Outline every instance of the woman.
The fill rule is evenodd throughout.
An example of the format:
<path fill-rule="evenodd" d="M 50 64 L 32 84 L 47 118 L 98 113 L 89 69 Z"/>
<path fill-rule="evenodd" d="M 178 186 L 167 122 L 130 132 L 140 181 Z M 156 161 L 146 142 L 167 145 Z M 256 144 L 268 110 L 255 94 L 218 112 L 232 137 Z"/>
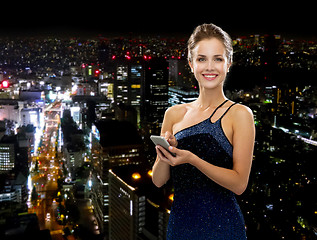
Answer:
<path fill-rule="evenodd" d="M 253 114 L 249 108 L 226 99 L 223 90 L 224 81 L 232 63 L 232 42 L 230 36 L 220 28 L 212 24 L 202 24 L 195 29 L 188 42 L 188 61 L 198 83 L 200 92 L 198 99 L 190 103 L 173 106 L 166 111 L 162 126 L 161 133 L 171 145 L 170 152 L 175 153 L 175 158 L 161 146 L 156 147 L 157 159 L 153 167 L 153 182 L 158 187 L 163 186 L 171 177 L 174 185 L 174 200 L 171 211 L 167 232 L 167 239 L 174 240 L 183 239 L 223 239 L 227 240 L 238 239 L 246 239 L 245 226 L 243 216 L 235 198 L 235 194 L 241 195 L 247 187 L 252 162 L 255 132 Z"/>

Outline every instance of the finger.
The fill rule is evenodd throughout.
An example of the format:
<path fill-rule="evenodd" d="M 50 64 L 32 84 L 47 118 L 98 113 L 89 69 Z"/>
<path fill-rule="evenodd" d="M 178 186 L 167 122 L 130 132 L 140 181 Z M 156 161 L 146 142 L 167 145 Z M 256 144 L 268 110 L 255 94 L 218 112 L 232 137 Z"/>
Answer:
<path fill-rule="evenodd" d="M 156 147 L 156 151 L 159 158 L 162 159 L 166 157 L 162 154 L 162 152 L 157 148 L 159 147 Z"/>
<path fill-rule="evenodd" d="M 165 157 L 161 151 L 162 150 L 159 150 L 156 146 L 156 150 L 157 154 L 161 161 L 162 161 L 169 164 L 170 165 L 171 165 L 171 161 Z"/>
<path fill-rule="evenodd" d="M 156 151 L 159 158 L 161 159 L 165 158 L 165 157 L 160 150 L 156 147 Z"/>
<path fill-rule="evenodd" d="M 165 156 L 163 157 L 168 157 L 166 155 L 167 151 L 162 147 L 159 145 L 156 146 L 156 147 L 159 152 L 163 155 Z"/>
<path fill-rule="evenodd" d="M 180 150 L 175 147 L 171 146 L 169 148 L 169 152 L 170 152 L 177 155 L 181 152 L 178 151 Z"/>
<path fill-rule="evenodd" d="M 169 159 L 173 158 L 173 157 L 169 151 L 168 151 L 164 148 L 159 145 L 157 145 L 158 148 L 165 157 L 165 158 Z"/>
<path fill-rule="evenodd" d="M 170 144 L 171 145 L 173 146 L 177 146 L 177 141 L 174 135 L 171 133 L 167 131 L 165 134 L 165 138 Z"/>
<path fill-rule="evenodd" d="M 166 131 L 165 134 L 165 138 L 166 140 L 170 140 L 170 139 L 172 135 L 169 131 Z"/>
<path fill-rule="evenodd" d="M 175 137 L 172 135 L 174 137 L 168 140 L 168 142 L 169 142 L 171 146 L 177 147 L 178 143 Z"/>

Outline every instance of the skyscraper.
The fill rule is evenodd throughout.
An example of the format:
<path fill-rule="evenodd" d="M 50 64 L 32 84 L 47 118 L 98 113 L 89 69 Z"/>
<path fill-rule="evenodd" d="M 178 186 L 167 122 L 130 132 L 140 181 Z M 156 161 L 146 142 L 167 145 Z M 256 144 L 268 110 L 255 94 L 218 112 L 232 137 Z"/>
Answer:
<path fill-rule="evenodd" d="M 165 111 L 168 107 L 168 64 L 165 59 L 159 58 L 155 58 L 147 62 L 146 61 L 145 77 L 142 86 L 143 87 L 142 102 L 143 103 L 142 107 L 143 107 L 141 112 L 145 119 L 149 122 L 155 122 L 162 123 Z"/>
<path fill-rule="evenodd" d="M 138 111 L 138 123 L 142 118 L 142 121 L 153 122 L 162 122 L 164 115 L 164 113 L 168 106 L 168 64 L 164 58 L 158 58 L 142 57 L 134 58 L 129 56 L 124 58 L 115 58 L 116 63 L 114 69 L 113 92 L 113 97 L 116 104 L 122 103 L 133 106 Z"/>
<path fill-rule="evenodd" d="M 110 218 L 109 227 L 109 235 L 110 239 L 126 240 L 147 239 L 153 239 L 162 240 L 166 239 L 166 229 L 171 201 L 170 197 L 171 193 L 171 188 L 166 188 L 163 195 L 161 191 L 153 185 L 149 168 L 141 168 L 134 165 L 127 166 L 115 167 L 109 171 L 109 214 Z"/>
<path fill-rule="evenodd" d="M 135 128 L 129 121 L 107 120 L 95 123 L 94 128 L 94 132 L 92 139 L 92 151 L 94 170 L 95 168 L 94 177 L 92 198 L 96 209 L 100 209 L 99 216 L 96 218 L 101 220 L 103 225 L 102 229 L 106 236 L 108 234 L 109 224 L 109 169 L 118 166 L 123 166 L 131 164 L 136 165 L 142 164 L 145 160 L 142 151 L 142 142 Z"/>
<path fill-rule="evenodd" d="M 15 138 L 13 137 L 9 137 L 5 136 L 7 137 L 3 137 L 0 142 L 0 173 L 6 173 L 14 169 L 16 164 L 16 157 L 17 159 L 16 153 L 18 149 L 17 148 L 17 143 Z"/>

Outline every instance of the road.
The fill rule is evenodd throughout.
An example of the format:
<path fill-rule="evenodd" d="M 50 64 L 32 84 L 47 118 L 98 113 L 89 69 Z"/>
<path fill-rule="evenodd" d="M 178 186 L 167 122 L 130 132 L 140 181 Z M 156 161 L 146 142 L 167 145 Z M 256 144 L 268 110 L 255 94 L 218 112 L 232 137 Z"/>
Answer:
<path fill-rule="evenodd" d="M 35 155 L 32 160 L 31 179 L 31 184 L 35 187 L 39 197 L 37 201 L 29 204 L 29 212 L 35 212 L 39 218 L 40 230 L 49 229 L 53 240 L 64 239 L 62 235 L 64 226 L 57 224 L 58 208 L 58 203 L 56 202 L 56 198 L 58 187 L 57 180 L 62 174 L 59 161 L 56 154 L 57 144 L 58 124 L 60 120 L 60 111 L 46 111 L 44 114 L 45 124 L 43 134 L 40 135 L 41 139 L 38 141 L 40 145 L 36 147 Z M 51 109 L 58 109 L 62 106 L 60 102 L 51 103 Z"/>
<path fill-rule="evenodd" d="M 29 182 L 29 189 L 32 189 L 34 185 L 39 197 L 38 197 L 37 201 L 29 201 L 29 212 L 37 214 L 41 230 L 49 229 L 53 240 L 65 239 L 62 234 L 65 226 L 58 224 L 57 220 L 61 215 L 58 211 L 58 207 L 60 203 L 58 203 L 58 179 L 64 174 L 61 168 L 60 159 L 61 154 L 58 151 L 59 147 L 58 138 L 58 125 L 60 122 L 60 111 L 55 111 L 61 108 L 61 102 L 55 102 L 46 108 L 44 119 L 45 119 L 45 125 L 43 129 L 43 133 L 38 135 L 40 138 L 35 141 L 39 143 L 36 147 L 36 150 L 32 160 L 31 175 Z M 82 229 L 82 239 L 97 239 L 100 235 L 100 230 L 96 219 L 94 215 L 94 210 L 90 199 L 77 199 L 76 204 L 80 213 L 80 217 L 78 224 Z M 73 235 L 67 237 L 68 240 L 72 240 L 75 239 Z"/>

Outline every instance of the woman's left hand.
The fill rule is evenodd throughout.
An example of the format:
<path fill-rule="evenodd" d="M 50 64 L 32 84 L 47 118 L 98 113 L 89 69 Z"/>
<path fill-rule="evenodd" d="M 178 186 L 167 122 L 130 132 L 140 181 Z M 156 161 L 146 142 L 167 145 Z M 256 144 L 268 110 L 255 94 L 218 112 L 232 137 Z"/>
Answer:
<path fill-rule="evenodd" d="M 157 154 L 161 160 L 167 163 L 172 166 L 175 166 L 186 163 L 190 163 L 193 156 L 195 156 L 194 154 L 189 151 L 185 150 L 178 149 L 175 147 L 170 146 L 168 151 L 161 146 L 157 144 L 156 149 Z M 171 153 L 177 154 L 174 156 Z"/>

